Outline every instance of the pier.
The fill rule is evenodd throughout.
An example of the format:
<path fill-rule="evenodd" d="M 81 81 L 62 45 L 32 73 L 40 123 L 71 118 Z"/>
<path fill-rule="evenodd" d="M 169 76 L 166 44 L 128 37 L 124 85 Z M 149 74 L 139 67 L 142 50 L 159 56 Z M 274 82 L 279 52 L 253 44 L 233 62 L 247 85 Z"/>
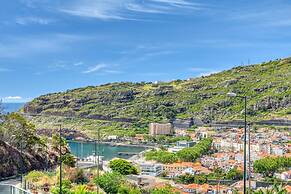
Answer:
<path fill-rule="evenodd" d="M 139 154 L 135 152 L 118 152 L 118 155 L 123 156 L 133 156 Z"/>

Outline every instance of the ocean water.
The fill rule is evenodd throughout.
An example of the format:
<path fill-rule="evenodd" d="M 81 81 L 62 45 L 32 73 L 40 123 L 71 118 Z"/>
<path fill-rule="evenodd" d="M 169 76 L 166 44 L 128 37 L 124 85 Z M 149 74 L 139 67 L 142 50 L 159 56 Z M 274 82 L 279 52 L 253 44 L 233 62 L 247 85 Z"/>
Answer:
<path fill-rule="evenodd" d="M 19 109 L 23 107 L 25 103 L 2 103 L 2 107 L 3 107 L 5 113 L 9 113 L 18 111 Z"/>
<path fill-rule="evenodd" d="M 99 152 L 101 156 L 103 156 L 105 160 L 111 160 L 111 159 L 116 157 L 123 158 L 128 158 L 132 156 L 129 156 L 120 155 L 117 153 L 122 152 L 139 153 L 145 150 L 147 148 L 141 147 L 121 146 L 114 146 L 106 144 L 102 144 L 101 142 Z M 72 153 L 79 158 L 85 158 L 89 156 L 94 154 L 95 146 L 95 144 L 93 143 L 83 143 L 74 141 L 70 141 L 68 142 Z"/>

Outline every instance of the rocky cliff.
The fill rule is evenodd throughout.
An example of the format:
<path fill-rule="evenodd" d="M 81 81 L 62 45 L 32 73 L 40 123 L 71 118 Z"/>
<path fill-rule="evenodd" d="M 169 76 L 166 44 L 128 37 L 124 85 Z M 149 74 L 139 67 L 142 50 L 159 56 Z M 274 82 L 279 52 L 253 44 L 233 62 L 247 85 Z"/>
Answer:
<path fill-rule="evenodd" d="M 0 140 L 0 179 L 3 178 L 18 175 L 22 172 L 24 173 L 28 172 L 32 170 L 38 170 L 46 168 L 47 163 L 47 167 L 51 167 L 57 164 L 57 155 L 53 153 L 44 154 L 43 152 L 23 152 L 22 156 L 20 150 L 17 149 L 3 141 Z M 47 159 L 48 156 L 51 159 Z"/>

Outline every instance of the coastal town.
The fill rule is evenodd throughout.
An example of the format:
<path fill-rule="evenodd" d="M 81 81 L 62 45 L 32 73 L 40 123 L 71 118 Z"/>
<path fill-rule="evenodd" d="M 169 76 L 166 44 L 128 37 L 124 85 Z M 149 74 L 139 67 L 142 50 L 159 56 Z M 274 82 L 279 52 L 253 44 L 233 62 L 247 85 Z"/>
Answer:
<path fill-rule="evenodd" d="M 161 149 L 165 149 L 172 153 L 175 153 L 183 149 L 192 147 L 204 138 L 209 138 L 213 139 L 211 147 L 212 153 L 203 156 L 195 162 L 176 162 L 169 164 L 164 164 L 154 161 L 147 161 L 143 153 L 139 154 L 139 158 L 134 157 L 131 161 L 140 167 L 141 177 L 145 176 L 145 182 L 142 184 L 148 184 L 152 186 L 168 183 L 173 185 L 172 186 L 183 193 L 233 193 L 234 190 L 242 190 L 242 184 L 241 177 L 232 177 L 233 179 L 226 181 L 217 179 L 211 180 L 212 184 L 199 184 L 195 183 L 191 184 L 178 184 L 171 181 L 180 176 L 187 175 L 208 175 L 219 169 L 226 173 L 235 168 L 238 172 L 243 172 L 243 165 L 244 161 L 243 154 L 243 128 L 228 128 L 198 127 L 194 130 L 190 130 L 192 125 L 187 122 L 174 127 L 170 124 L 165 124 L 151 123 L 149 127 L 149 134 L 153 136 L 162 135 L 189 136 L 190 140 L 177 141 L 176 143 L 169 145 Z M 254 189 L 265 186 L 266 179 L 259 173 L 255 172 L 253 165 L 255 161 L 268 157 L 285 157 L 290 159 L 291 155 L 290 132 L 288 129 L 279 131 L 270 131 L 268 127 L 250 127 L 251 133 L 249 144 L 247 144 L 247 150 L 249 150 L 248 146 L 250 145 L 250 152 L 247 154 L 250 159 L 250 168 L 248 172 L 248 177 L 250 180 L 251 188 Z M 275 177 L 279 180 L 287 182 L 291 180 L 291 171 L 287 170 L 279 173 L 275 173 Z M 139 134 L 134 141 L 144 141 Z M 148 178 L 151 177 L 162 177 L 170 181 L 161 180 L 158 178 Z M 287 191 L 291 193 L 291 186 L 286 186 Z"/>
<path fill-rule="evenodd" d="M 291 194 L 291 0 L 240 1 L 226 0 L 55 0 L 15 0 L 0 2 L 0 194 Z"/>
<path fill-rule="evenodd" d="M 240 193 L 243 189 L 244 148 L 243 137 L 244 133 L 242 127 L 231 127 L 223 126 L 217 127 L 195 126 L 193 120 L 176 120 L 175 122 L 169 123 L 150 123 L 148 129 L 148 134 L 137 134 L 133 137 L 120 137 L 111 135 L 104 138 L 102 144 L 106 143 L 112 146 L 144 146 L 145 150 L 139 153 L 129 152 L 118 152 L 114 158 L 107 160 L 101 155 L 94 155 L 76 157 L 78 168 L 89 169 L 93 169 L 97 166 L 101 174 L 112 173 L 114 169 L 111 162 L 118 161 L 126 161 L 138 170 L 132 174 L 128 173 L 125 177 L 126 181 L 138 188 L 146 190 L 150 190 L 169 187 L 172 193 L 182 193 L 189 194 L 193 193 L 222 194 L 229 194 Z M 290 183 L 291 179 L 290 161 L 291 155 L 290 132 L 288 126 L 270 130 L 268 126 L 249 126 L 250 140 L 247 136 L 247 179 L 248 183 L 247 188 L 254 191 L 273 187 L 274 181 L 283 184 L 283 189 L 290 193 L 291 189 Z M 287 160 L 287 165 L 279 169 L 270 169 L 272 175 L 268 178 L 266 174 L 267 169 L 260 170 L 256 162 L 267 159 L 265 158 L 279 158 Z M 203 152 L 199 157 L 191 158 L 176 158 L 181 153 L 186 150 L 196 149 L 202 142 L 208 140 L 211 142 L 207 147 L 207 151 Z M 169 156 L 164 158 L 154 157 L 149 157 L 150 154 L 161 153 L 160 157 Z M 170 143 L 163 143 L 164 138 L 176 139 Z M 153 141 L 153 139 L 163 139 L 158 141 Z"/>

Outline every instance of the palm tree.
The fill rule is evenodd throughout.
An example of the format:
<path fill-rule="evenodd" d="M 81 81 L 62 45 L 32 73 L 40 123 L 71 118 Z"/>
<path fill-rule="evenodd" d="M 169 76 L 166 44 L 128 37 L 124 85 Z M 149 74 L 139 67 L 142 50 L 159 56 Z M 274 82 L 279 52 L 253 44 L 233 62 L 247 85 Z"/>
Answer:
<path fill-rule="evenodd" d="M 286 189 L 284 189 L 282 185 L 278 185 L 277 184 L 273 185 L 271 188 L 265 189 L 261 189 L 257 191 L 253 191 L 252 194 L 288 194 Z"/>

